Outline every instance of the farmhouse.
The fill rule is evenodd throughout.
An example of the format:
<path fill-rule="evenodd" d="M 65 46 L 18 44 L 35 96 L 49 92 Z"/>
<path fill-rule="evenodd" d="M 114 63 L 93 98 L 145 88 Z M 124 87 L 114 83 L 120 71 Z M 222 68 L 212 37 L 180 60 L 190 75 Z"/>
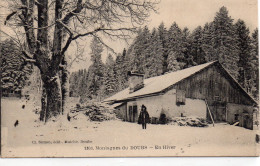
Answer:
<path fill-rule="evenodd" d="M 142 74 L 135 72 L 129 72 L 129 87 L 106 99 L 104 101 L 115 105 L 117 116 L 126 121 L 133 122 L 137 122 L 142 105 L 145 105 L 153 123 L 165 123 L 168 118 L 174 117 L 195 116 L 207 119 L 208 121 L 221 122 L 227 122 L 231 124 L 235 123 L 241 126 L 252 130 L 254 122 L 258 115 L 258 110 L 253 108 L 257 106 L 257 103 L 238 83 L 223 67 L 218 61 L 215 61 L 204 64 L 165 74 L 160 76 L 144 79 Z"/>

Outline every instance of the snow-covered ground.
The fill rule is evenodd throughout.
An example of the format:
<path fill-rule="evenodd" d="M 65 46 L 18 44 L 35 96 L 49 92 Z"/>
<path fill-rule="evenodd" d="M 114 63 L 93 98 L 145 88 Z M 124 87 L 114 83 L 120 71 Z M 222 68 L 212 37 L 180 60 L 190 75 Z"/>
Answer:
<path fill-rule="evenodd" d="M 27 103 L 24 109 L 21 108 L 25 101 L 16 99 L 2 99 L 2 139 L 3 143 L 2 150 L 2 156 L 7 157 L 64 157 L 123 156 L 254 156 L 258 154 L 259 144 L 255 144 L 255 131 L 225 124 L 219 124 L 203 128 L 183 126 L 163 125 L 154 125 L 148 124 L 147 130 L 143 130 L 140 125 L 134 123 L 124 122 L 118 120 L 99 122 L 92 122 L 83 117 L 76 121 L 68 122 L 66 118 L 62 118 L 57 122 L 50 122 L 44 125 L 37 120 L 39 115 L 35 114 L 32 110 L 33 105 Z M 20 123 L 15 127 L 16 120 Z"/>

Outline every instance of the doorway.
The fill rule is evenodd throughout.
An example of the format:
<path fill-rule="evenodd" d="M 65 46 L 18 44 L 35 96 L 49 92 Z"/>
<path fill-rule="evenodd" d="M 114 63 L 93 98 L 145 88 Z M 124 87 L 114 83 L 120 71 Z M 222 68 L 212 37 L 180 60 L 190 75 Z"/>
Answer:
<path fill-rule="evenodd" d="M 137 122 L 138 118 L 137 109 L 137 105 L 134 105 L 133 108 L 133 122 Z"/>
<path fill-rule="evenodd" d="M 135 106 L 129 106 L 128 113 L 128 121 L 131 122 L 137 122 L 138 118 L 138 112 L 137 105 L 133 105 Z"/>
<path fill-rule="evenodd" d="M 211 106 L 212 115 L 215 122 L 227 122 L 227 118 L 226 103 L 217 101 L 214 101 Z"/>
<path fill-rule="evenodd" d="M 132 118 L 133 110 L 132 108 L 134 107 L 130 106 L 129 105 L 128 114 L 128 121 L 131 122 L 132 122 Z"/>
<path fill-rule="evenodd" d="M 166 116 L 163 112 L 160 116 L 159 120 L 160 124 L 166 124 L 167 122 Z"/>
<path fill-rule="evenodd" d="M 247 129 L 252 129 L 253 127 L 252 119 L 250 115 L 247 111 L 244 111 L 242 115 L 242 127 L 246 128 Z"/>

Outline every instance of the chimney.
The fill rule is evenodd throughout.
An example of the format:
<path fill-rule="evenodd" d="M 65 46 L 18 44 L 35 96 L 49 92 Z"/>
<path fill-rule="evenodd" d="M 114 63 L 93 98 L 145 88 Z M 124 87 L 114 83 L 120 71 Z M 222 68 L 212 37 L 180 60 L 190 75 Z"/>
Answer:
<path fill-rule="evenodd" d="M 136 71 L 129 71 L 128 74 L 128 80 L 130 91 L 130 93 L 132 93 L 144 87 L 144 74 L 141 74 Z"/>

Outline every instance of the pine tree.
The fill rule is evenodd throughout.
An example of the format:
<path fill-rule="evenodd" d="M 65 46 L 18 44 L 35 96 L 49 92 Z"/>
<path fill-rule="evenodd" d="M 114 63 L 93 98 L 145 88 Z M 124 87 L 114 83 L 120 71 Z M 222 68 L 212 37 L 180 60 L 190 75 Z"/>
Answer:
<path fill-rule="evenodd" d="M 158 29 L 158 33 L 160 40 L 161 44 L 162 42 L 163 56 L 163 73 L 167 72 L 169 70 L 167 69 L 168 63 L 167 61 L 168 57 L 167 44 L 168 36 L 167 38 L 168 34 L 167 29 L 166 30 L 165 26 L 163 22 L 159 25 Z"/>
<path fill-rule="evenodd" d="M 235 24 L 235 31 L 237 36 L 238 50 L 239 59 L 238 64 L 239 70 L 238 81 L 242 87 L 244 87 L 248 92 L 250 88 L 251 89 L 249 86 L 248 81 L 252 79 L 253 65 L 252 65 L 250 60 L 252 59 L 251 56 L 250 52 L 251 50 L 250 45 L 250 41 L 249 30 L 246 26 L 244 21 L 239 19 Z"/>
<path fill-rule="evenodd" d="M 180 63 L 177 61 L 177 55 L 176 51 L 171 51 L 170 53 L 169 51 L 168 58 L 168 71 L 176 71 L 181 69 Z"/>
<path fill-rule="evenodd" d="M 223 66 L 227 69 L 234 78 L 238 78 L 238 66 L 237 64 L 239 59 L 238 54 L 237 38 L 233 24 L 233 19 L 228 15 L 228 11 L 226 7 L 221 7 L 219 11 L 216 15 L 213 22 L 213 31 L 214 29 L 213 36 L 213 46 L 215 54 L 218 56 L 218 59 Z"/>
<path fill-rule="evenodd" d="M 120 70 L 121 74 L 120 74 L 122 79 L 120 81 L 121 89 L 125 89 L 128 85 L 128 77 L 127 72 L 131 70 L 130 61 L 129 56 L 127 56 L 128 54 L 125 48 L 124 49 L 122 55 L 121 63 L 120 66 Z"/>
<path fill-rule="evenodd" d="M 169 29 L 168 33 L 167 48 L 167 52 L 168 56 L 167 61 L 168 64 L 167 69 L 169 71 L 175 71 L 180 69 L 185 65 L 183 64 L 185 63 L 181 62 L 184 58 L 184 56 L 182 50 L 182 31 L 178 26 L 176 22 L 174 22 Z"/>
<path fill-rule="evenodd" d="M 138 57 L 132 58 L 131 58 L 127 56 L 133 56 L 134 54 L 132 55 L 132 51 L 131 53 L 127 53 L 126 49 L 124 49 L 123 52 L 123 54 L 118 54 L 116 58 L 115 65 L 114 64 L 115 79 L 117 83 L 116 87 L 116 91 L 120 91 L 124 89 L 128 86 L 127 79 L 127 71 L 129 71 L 133 68 L 134 64 L 138 64 L 136 63 L 132 60 Z"/>
<path fill-rule="evenodd" d="M 191 41 L 191 54 L 193 58 L 194 63 L 197 65 L 201 64 L 206 63 L 205 54 L 205 52 L 203 50 L 203 30 L 201 26 L 198 26 L 192 33 L 190 37 Z"/>
<path fill-rule="evenodd" d="M 167 67 L 169 71 L 174 71 L 173 68 L 176 68 L 173 66 L 173 62 L 181 59 L 184 59 L 184 57 L 182 53 L 181 47 L 182 35 L 182 31 L 178 26 L 176 22 L 174 22 L 169 29 L 168 33 L 167 44 L 167 52 L 168 56 L 167 59 L 168 66 Z M 180 67 L 181 66 L 181 62 L 178 66 Z"/>
<path fill-rule="evenodd" d="M 21 91 L 23 87 L 27 84 L 27 81 L 29 77 L 32 72 L 32 66 L 27 64 L 22 57 L 23 56 L 17 45 L 11 40 L 8 40 L 8 39 L 0 43 L 1 47 L 2 61 L 1 65 L 0 65 L 2 73 L 1 74 L 1 78 L 2 90 L 5 91 L 5 90 L 11 92 L 17 91 Z"/>
<path fill-rule="evenodd" d="M 259 48 L 258 39 L 258 29 L 255 29 L 253 33 L 252 32 L 251 43 L 251 57 L 252 59 L 250 60 L 253 67 L 252 68 L 254 72 L 253 78 L 252 81 L 254 82 L 250 83 L 254 85 L 254 88 L 252 88 L 252 93 L 254 97 L 258 100 L 259 98 L 259 53 L 258 46 Z"/>
<path fill-rule="evenodd" d="M 149 46 L 150 39 L 151 35 L 149 30 L 147 26 L 146 26 L 141 30 L 140 30 L 133 44 L 133 48 L 131 53 L 131 62 L 130 62 L 135 69 L 142 73 L 144 73 L 145 64 L 146 56 L 145 54 L 146 50 Z"/>
<path fill-rule="evenodd" d="M 194 60 L 193 62 L 193 58 L 191 54 L 191 46 L 190 33 L 187 27 L 185 27 L 182 32 L 181 48 L 183 57 L 185 58 L 180 60 L 182 61 L 181 62 L 185 63 L 184 64 L 183 68 L 187 68 L 195 65 Z"/>
<path fill-rule="evenodd" d="M 115 79 L 115 73 L 114 68 L 115 62 L 111 54 L 109 54 L 106 60 L 104 75 L 104 89 L 103 96 L 105 97 L 113 95 L 116 91 L 116 85 L 117 83 Z"/>
<path fill-rule="evenodd" d="M 69 92 L 70 90 L 69 94 L 70 92 L 70 97 L 74 97 L 78 96 L 76 93 L 77 89 L 76 86 L 77 76 L 77 72 L 72 72 L 69 79 L 69 85 L 70 83 Z"/>
<path fill-rule="evenodd" d="M 152 31 L 151 37 L 149 42 L 149 46 L 146 48 L 145 53 L 145 66 L 144 70 L 145 78 L 147 78 L 161 75 L 163 72 L 163 49 L 161 41 L 158 33 L 155 28 Z"/>
<path fill-rule="evenodd" d="M 90 94 L 90 99 L 99 99 L 100 96 L 99 96 L 101 89 L 101 87 L 103 83 L 103 79 L 104 75 L 103 76 L 104 69 L 104 65 L 101 58 L 103 49 L 103 47 L 98 38 L 94 37 L 92 41 L 90 46 L 91 48 L 91 54 L 90 52 L 92 64 L 89 68 L 88 71 L 88 90 L 91 95 Z"/>
<path fill-rule="evenodd" d="M 215 53 L 213 45 L 213 39 L 214 39 L 213 35 L 214 29 L 213 31 L 214 26 L 213 28 L 213 24 L 212 22 L 210 23 L 206 23 L 204 26 L 202 36 L 202 43 L 201 48 L 202 46 L 202 51 L 204 52 L 205 56 L 205 61 L 207 62 L 215 60 L 218 60 L 218 55 L 216 54 Z"/>
<path fill-rule="evenodd" d="M 81 70 L 81 74 L 80 72 L 78 76 L 79 77 L 78 82 L 78 87 L 77 92 L 79 95 L 80 96 L 83 98 L 88 98 L 89 94 L 88 89 L 88 71 L 86 69 L 82 69 L 84 70 Z"/>

